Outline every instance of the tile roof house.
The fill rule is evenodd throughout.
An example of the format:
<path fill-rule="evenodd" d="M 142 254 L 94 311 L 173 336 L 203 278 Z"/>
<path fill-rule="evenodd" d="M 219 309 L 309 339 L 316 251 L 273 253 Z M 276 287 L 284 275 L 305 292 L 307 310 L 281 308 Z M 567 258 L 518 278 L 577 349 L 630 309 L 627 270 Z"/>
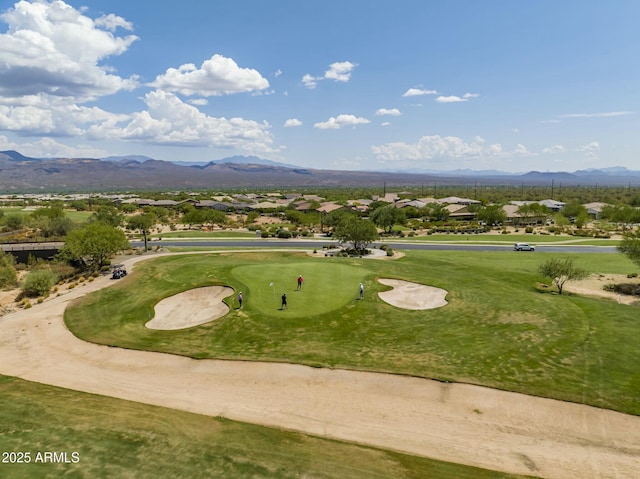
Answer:
<path fill-rule="evenodd" d="M 588 203 L 583 205 L 587 210 L 587 212 L 593 219 L 597 220 L 600 219 L 601 214 L 604 207 L 609 206 L 607 203 L 597 202 Z"/>
<path fill-rule="evenodd" d="M 547 218 L 547 214 L 531 215 L 524 215 L 518 212 L 521 204 L 508 204 L 501 207 L 507 216 L 506 222 L 515 226 L 521 225 L 525 225 L 544 224 Z"/>
<path fill-rule="evenodd" d="M 321 213 L 330 213 L 334 211 L 336 211 L 340 209 L 346 208 L 348 208 L 343 205 L 340 205 L 332 202 L 323 203 L 322 205 L 315 210 Z"/>

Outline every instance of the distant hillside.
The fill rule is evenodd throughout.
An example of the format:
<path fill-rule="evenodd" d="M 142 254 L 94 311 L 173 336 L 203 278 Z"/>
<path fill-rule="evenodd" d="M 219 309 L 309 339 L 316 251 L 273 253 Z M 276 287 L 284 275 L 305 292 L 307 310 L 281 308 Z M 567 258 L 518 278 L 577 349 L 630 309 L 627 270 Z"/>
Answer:
<path fill-rule="evenodd" d="M 320 187 L 379 186 L 385 183 L 391 186 L 421 186 L 434 184 L 467 185 L 548 185 L 553 182 L 564 185 L 640 185 L 640 172 L 617 168 L 609 172 L 594 170 L 571 173 L 530 172 L 520 175 L 485 172 L 474 176 L 468 169 L 457 176 L 454 171 L 432 174 L 409 172 L 392 172 L 320 170 L 280 164 L 255 157 L 235 157 L 194 165 L 161 161 L 135 155 L 100 159 L 75 158 L 53 159 L 40 159 L 26 157 L 15 151 L 0 152 L 0 193 L 11 193 L 41 191 L 115 191 L 149 189 L 183 189 L 301 187 Z"/>

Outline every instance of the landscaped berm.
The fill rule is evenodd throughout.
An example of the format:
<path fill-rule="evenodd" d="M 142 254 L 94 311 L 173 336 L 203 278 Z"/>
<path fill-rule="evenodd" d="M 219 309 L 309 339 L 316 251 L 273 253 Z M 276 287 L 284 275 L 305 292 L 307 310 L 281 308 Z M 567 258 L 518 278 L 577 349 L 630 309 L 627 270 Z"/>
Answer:
<path fill-rule="evenodd" d="M 425 477 L 475 477 L 612 478 L 633 477 L 640 468 L 640 387 L 636 365 L 640 363 L 638 307 L 600 298 L 539 288 L 539 256 L 513 253 L 442 251 L 407 252 L 402 259 L 378 262 L 364 258 L 314 257 L 302 252 L 255 252 L 171 254 L 135 263 L 139 258 L 124 261 L 131 273 L 120 281 L 102 277 L 0 320 L 0 374 L 92 393 L 135 401 L 137 405 L 65 391 L 65 403 L 91 404 L 85 414 L 79 406 L 72 417 L 40 414 L 39 424 L 16 424 L 21 403 L 51 409 L 61 392 L 39 389 L 30 394 L 22 383 L 0 384 L 3 429 L 33 431 L 9 442 L 0 430 L 0 444 L 15 449 L 42 442 L 39 431 L 58 448 L 80 447 L 81 463 L 57 466 L 60 473 L 104 470 L 123 474 L 132 467 L 120 450 L 135 455 L 137 463 L 190 476 L 253 477 L 314 476 L 341 477 Z M 574 255 L 576 262 L 593 274 L 620 275 L 634 268 L 623 255 Z M 132 410 L 121 422 L 101 423 L 97 410 Z M 241 421 L 202 422 L 176 410 Z M 166 407 L 142 424 L 144 403 Z M 350 442 L 343 444 L 284 431 L 291 431 Z M 168 424 L 175 435 L 159 430 L 159 424 Z M 259 429 L 244 422 L 280 429 Z M 287 309 L 282 309 L 282 295 L 287 294 Z"/>

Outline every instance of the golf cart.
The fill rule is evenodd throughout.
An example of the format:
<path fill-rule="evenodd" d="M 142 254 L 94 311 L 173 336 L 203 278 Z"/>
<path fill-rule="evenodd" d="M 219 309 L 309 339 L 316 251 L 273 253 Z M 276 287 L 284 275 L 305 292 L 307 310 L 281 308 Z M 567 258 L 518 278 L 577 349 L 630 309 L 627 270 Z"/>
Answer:
<path fill-rule="evenodd" d="M 126 276 L 127 272 L 123 264 L 113 265 L 112 279 L 120 279 Z"/>

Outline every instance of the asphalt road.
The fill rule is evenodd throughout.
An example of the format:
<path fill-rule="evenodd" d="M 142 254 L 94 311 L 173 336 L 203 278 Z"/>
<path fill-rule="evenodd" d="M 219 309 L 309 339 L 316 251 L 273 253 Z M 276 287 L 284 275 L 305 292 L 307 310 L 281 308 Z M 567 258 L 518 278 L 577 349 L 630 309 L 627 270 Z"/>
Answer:
<path fill-rule="evenodd" d="M 324 245 L 337 245 L 336 240 L 290 240 L 268 239 L 234 240 L 172 240 L 149 241 L 149 246 L 178 247 L 211 247 L 240 248 L 250 247 L 267 248 L 295 248 L 320 249 Z M 397 250 L 432 250 L 455 251 L 506 251 L 513 252 L 513 245 L 468 244 L 433 244 L 384 241 L 384 243 Z M 615 246 L 588 246 L 566 245 L 536 245 L 536 252 L 589 253 L 617 253 Z M 143 246 L 143 241 L 131 241 L 132 246 L 137 247 Z M 519 254 L 527 254 L 531 252 L 519 252 Z M 382 243 L 375 242 L 374 246 Z"/>

